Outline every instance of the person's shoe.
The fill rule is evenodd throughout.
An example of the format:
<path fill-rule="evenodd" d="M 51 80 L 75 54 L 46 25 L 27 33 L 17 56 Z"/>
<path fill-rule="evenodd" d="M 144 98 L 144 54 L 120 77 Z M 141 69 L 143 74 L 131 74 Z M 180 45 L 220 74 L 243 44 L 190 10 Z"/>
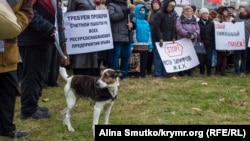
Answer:
<path fill-rule="evenodd" d="M 29 116 L 27 116 L 21 115 L 21 119 L 26 119 L 30 118 L 35 119 L 39 119 L 50 118 L 51 116 L 49 112 L 47 111 L 45 111 L 37 110 L 35 113 Z"/>
<path fill-rule="evenodd" d="M 43 107 L 38 106 L 37 109 L 44 112 L 48 112 L 50 110 L 48 108 L 43 106 Z"/>
<path fill-rule="evenodd" d="M 21 138 L 29 136 L 28 135 L 28 133 L 27 132 L 19 131 L 11 131 L 13 132 L 5 133 L 1 133 L 2 136 L 7 136 L 13 138 Z"/>

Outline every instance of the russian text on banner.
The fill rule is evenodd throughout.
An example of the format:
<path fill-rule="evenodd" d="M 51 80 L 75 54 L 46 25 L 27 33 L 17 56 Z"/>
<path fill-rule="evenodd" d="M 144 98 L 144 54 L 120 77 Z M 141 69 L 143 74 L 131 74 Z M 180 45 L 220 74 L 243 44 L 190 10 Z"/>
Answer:
<path fill-rule="evenodd" d="M 155 43 L 160 56 L 165 68 L 166 72 L 170 73 L 175 72 L 183 71 L 189 69 L 190 69 L 198 65 L 199 65 L 199 61 L 193 45 L 193 44 L 190 39 L 183 38 L 185 39 L 176 40 L 173 44 L 173 41 L 167 42 L 163 42 L 163 46 L 161 47 L 159 46 L 159 42 L 157 42 Z"/>
<path fill-rule="evenodd" d="M 216 46 L 216 50 L 242 50 L 246 49 L 245 36 L 244 22 L 237 22 L 233 24 L 232 22 L 221 22 L 223 23 L 218 22 L 214 22 L 215 26 L 215 36 Z"/>
<path fill-rule="evenodd" d="M 64 17 L 65 31 L 65 35 L 67 39 L 66 46 L 67 44 L 67 50 L 68 54 L 79 54 L 83 53 L 94 52 L 103 50 L 112 49 L 113 47 L 113 41 L 110 24 L 110 20 L 109 15 L 107 10 L 103 10 L 93 10 L 79 11 L 69 12 L 65 13 Z"/>

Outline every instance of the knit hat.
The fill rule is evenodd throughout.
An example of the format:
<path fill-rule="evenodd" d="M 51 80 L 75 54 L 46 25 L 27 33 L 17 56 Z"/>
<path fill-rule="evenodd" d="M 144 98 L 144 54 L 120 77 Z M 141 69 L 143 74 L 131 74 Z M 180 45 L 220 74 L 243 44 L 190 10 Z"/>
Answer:
<path fill-rule="evenodd" d="M 210 17 L 214 19 L 215 17 L 216 19 L 217 14 L 218 13 L 214 10 L 210 10 L 209 15 Z"/>
<path fill-rule="evenodd" d="M 193 10 L 193 8 L 191 6 L 187 5 L 186 4 L 183 8 L 183 12 L 184 12 L 191 9 Z"/>
<path fill-rule="evenodd" d="M 206 8 L 201 8 L 199 11 L 199 13 L 201 16 L 204 12 L 205 13 L 209 14 L 209 10 Z"/>

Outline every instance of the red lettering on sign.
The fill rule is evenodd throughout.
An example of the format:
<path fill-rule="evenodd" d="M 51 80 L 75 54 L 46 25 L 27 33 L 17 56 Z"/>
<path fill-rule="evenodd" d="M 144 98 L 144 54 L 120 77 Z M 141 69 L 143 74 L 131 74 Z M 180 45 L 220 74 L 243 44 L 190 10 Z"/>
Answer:
<path fill-rule="evenodd" d="M 182 55 L 183 50 L 183 46 L 181 45 L 177 42 L 173 43 L 166 43 L 165 46 L 165 50 L 166 54 L 170 57 L 178 56 Z"/>
<path fill-rule="evenodd" d="M 217 23 L 215 27 L 218 29 L 225 29 L 225 24 L 223 23 L 218 23 L 218 25 Z"/>
<path fill-rule="evenodd" d="M 245 46 L 245 41 L 229 41 L 228 43 L 228 47 L 241 47 Z"/>

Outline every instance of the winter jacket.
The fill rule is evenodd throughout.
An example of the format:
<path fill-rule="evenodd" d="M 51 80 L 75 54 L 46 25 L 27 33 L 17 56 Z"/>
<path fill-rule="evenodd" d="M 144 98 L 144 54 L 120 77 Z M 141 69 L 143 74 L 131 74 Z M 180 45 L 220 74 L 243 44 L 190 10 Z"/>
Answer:
<path fill-rule="evenodd" d="M 177 39 L 188 38 L 189 38 L 188 36 L 192 34 L 194 35 L 195 39 L 197 39 L 197 37 L 198 37 L 200 33 L 200 29 L 197 21 L 195 17 L 193 15 L 191 19 L 186 18 L 184 15 L 181 15 L 181 16 L 177 18 L 176 25 L 177 35 Z"/>
<path fill-rule="evenodd" d="M 111 1 L 107 4 L 107 8 L 109 12 L 110 22 L 111 20 L 111 26 L 113 41 L 116 42 L 133 42 L 133 34 L 132 30 L 129 30 L 127 25 L 129 21 L 128 22 L 128 18 L 130 18 L 130 22 L 135 22 L 131 20 L 133 19 L 133 16 L 132 11 L 130 15 L 128 12 L 123 12 L 127 9 L 127 2 L 123 0 L 109 0 Z M 135 25 L 134 23 L 134 27 L 135 29 Z"/>
<path fill-rule="evenodd" d="M 52 33 L 56 30 L 55 23 L 55 18 L 59 18 L 62 13 L 61 7 L 57 5 L 57 17 L 49 12 L 37 1 L 33 4 L 34 16 L 27 29 L 18 36 L 18 43 L 20 46 L 24 46 L 39 45 L 43 44 L 47 42 L 54 42 L 54 37 L 51 36 Z M 58 36 L 63 37 L 65 36 L 61 35 L 61 34 L 65 33 L 60 30 L 63 30 L 62 23 L 62 22 L 58 24 L 58 28 L 57 30 L 60 35 Z M 60 41 L 66 40 L 61 38 L 60 37 Z M 60 18 L 56 21 L 60 22 Z"/>
<path fill-rule="evenodd" d="M 220 14 L 217 14 L 215 19 L 214 20 L 214 21 L 221 22 L 231 22 L 235 19 L 232 17 L 227 16 L 227 17 Z M 217 52 L 224 55 L 228 55 L 232 54 L 233 51 L 229 50 L 217 50 Z"/>
<path fill-rule="evenodd" d="M 5 44 L 5 48 L 4 52 L 0 52 L 0 73 L 3 73 L 16 70 L 17 69 L 18 57 L 18 52 L 17 39 L 15 38 L 13 39 L 8 39 L 4 40 Z M 26 26 L 27 27 L 33 16 L 32 5 L 32 1 L 30 0 L 19 0 L 16 4 L 12 6 L 12 9 L 17 18 L 17 19 L 21 26 L 22 30 L 25 30 Z"/>
<path fill-rule="evenodd" d="M 210 47 L 215 48 L 215 29 L 213 21 L 209 20 L 211 19 L 207 20 L 204 24 L 204 22 L 201 18 L 198 23 L 200 28 L 200 38 L 203 43 L 204 43 L 205 47 Z"/>
<path fill-rule="evenodd" d="M 250 31 L 250 13 L 249 11 L 248 15 L 244 16 L 240 13 L 237 17 L 236 15 L 235 21 L 238 22 L 244 22 L 245 34 L 245 44 L 247 48 L 247 46 L 249 41 Z"/>
<path fill-rule="evenodd" d="M 156 37 L 155 42 L 156 40 L 156 42 L 163 38 L 163 41 L 173 41 L 171 40 L 176 39 L 176 36 L 175 23 L 178 16 L 177 12 L 173 9 L 171 12 L 167 12 L 166 9 L 167 6 L 169 2 L 174 1 L 175 3 L 175 0 L 164 0 L 161 9 L 156 12 L 158 13 L 155 14 L 153 27 L 154 35 L 152 35 Z"/>
<path fill-rule="evenodd" d="M 151 30 L 150 26 L 148 22 L 145 18 L 147 16 L 148 10 L 145 5 L 141 4 L 137 4 L 135 8 L 135 22 L 137 26 L 137 27 L 134 33 L 134 45 L 147 45 L 148 47 L 148 49 L 153 49 L 151 34 Z M 145 13 L 144 14 L 140 13 L 140 9 L 143 8 L 145 9 Z"/>

